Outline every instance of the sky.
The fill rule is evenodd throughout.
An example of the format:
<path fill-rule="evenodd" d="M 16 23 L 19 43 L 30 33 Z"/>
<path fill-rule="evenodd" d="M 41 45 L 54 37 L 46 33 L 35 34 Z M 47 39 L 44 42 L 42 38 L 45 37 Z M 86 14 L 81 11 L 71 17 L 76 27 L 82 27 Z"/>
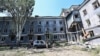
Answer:
<path fill-rule="evenodd" d="M 38 15 L 41 16 L 59 16 L 62 10 L 62 8 L 68 8 L 72 5 L 77 5 L 81 4 L 84 0 L 35 0 L 35 4 L 33 14 L 32 16 Z"/>

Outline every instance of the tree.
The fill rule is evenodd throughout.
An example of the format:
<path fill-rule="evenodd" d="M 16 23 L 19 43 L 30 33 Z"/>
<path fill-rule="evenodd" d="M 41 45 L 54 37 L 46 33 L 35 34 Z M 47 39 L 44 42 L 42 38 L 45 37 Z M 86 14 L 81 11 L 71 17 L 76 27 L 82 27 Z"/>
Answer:
<path fill-rule="evenodd" d="M 46 34 L 46 48 L 48 48 L 52 46 L 53 42 L 52 34 L 51 34 L 49 30 L 47 30 L 45 36 Z"/>
<path fill-rule="evenodd" d="M 15 34 L 17 38 L 17 42 L 21 41 L 20 40 L 21 35 L 23 27 L 26 21 L 32 14 L 34 5 L 35 5 L 35 1 L 33 0 L 0 0 L 0 8 L 3 8 L 3 10 L 7 10 L 11 15 L 13 24 L 12 25 L 11 30 L 14 34 L 15 32 Z"/>

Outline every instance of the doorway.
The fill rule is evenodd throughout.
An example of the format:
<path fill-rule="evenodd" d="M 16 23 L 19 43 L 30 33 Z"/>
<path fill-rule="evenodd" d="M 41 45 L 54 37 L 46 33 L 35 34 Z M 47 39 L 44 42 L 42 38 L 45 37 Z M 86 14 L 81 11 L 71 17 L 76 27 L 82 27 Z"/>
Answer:
<path fill-rule="evenodd" d="M 37 36 L 37 40 L 42 40 L 42 37 L 41 36 Z"/>

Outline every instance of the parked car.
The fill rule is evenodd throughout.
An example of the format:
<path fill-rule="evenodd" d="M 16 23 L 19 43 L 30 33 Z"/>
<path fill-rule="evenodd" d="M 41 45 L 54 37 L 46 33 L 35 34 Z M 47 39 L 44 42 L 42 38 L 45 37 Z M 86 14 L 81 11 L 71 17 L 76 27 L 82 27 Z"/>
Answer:
<path fill-rule="evenodd" d="M 36 40 L 33 42 L 33 46 L 36 48 L 45 48 L 46 46 L 46 42 L 43 40 Z"/>

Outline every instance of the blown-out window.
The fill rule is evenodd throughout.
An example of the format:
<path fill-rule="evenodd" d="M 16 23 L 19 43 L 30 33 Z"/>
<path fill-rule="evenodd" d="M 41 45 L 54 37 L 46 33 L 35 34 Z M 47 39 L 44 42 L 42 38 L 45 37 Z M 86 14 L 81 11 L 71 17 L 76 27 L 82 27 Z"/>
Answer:
<path fill-rule="evenodd" d="M 54 33 L 56 31 L 56 27 L 54 27 L 53 29 Z"/>
<path fill-rule="evenodd" d="M 58 39 L 57 38 L 57 35 L 54 35 L 54 40 Z"/>
<path fill-rule="evenodd" d="M 56 21 L 54 21 L 54 24 L 56 24 Z"/>
<path fill-rule="evenodd" d="M 32 21 L 31 24 L 32 25 L 35 23 Z"/>
<path fill-rule="evenodd" d="M 30 33 L 34 32 L 33 31 L 32 27 L 31 29 L 30 27 Z"/>
<path fill-rule="evenodd" d="M 4 32 L 5 33 L 7 33 L 7 29 L 5 27 Z"/>
<path fill-rule="evenodd" d="M 88 19 L 87 18 L 86 22 L 89 27 L 91 24 L 90 20 Z"/>
<path fill-rule="evenodd" d="M 60 31 L 63 31 L 63 27 L 62 28 L 61 26 Z"/>
<path fill-rule="evenodd" d="M 50 24 L 49 23 L 49 21 L 46 21 L 46 25 Z"/>
<path fill-rule="evenodd" d="M 38 28 L 38 32 L 41 32 L 41 28 Z"/>
<path fill-rule="evenodd" d="M 98 9 L 96 8 L 100 7 L 100 2 L 99 4 L 98 0 L 97 0 L 92 4 L 94 9 Z"/>
<path fill-rule="evenodd" d="M 25 32 L 25 28 L 23 28 L 22 32 L 24 33 Z"/>
<path fill-rule="evenodd" d="M 100 15 L 98 15 L 98 16 L 100 20 Z"/>
<path fill-rule="evenodd" d="M 20 40 L 23 41 L 24 40 L 24 36 L 23 38 L 22 36 Z"/>
<path fill-rule="evenodd" d="M 40 20 L 38 24 L 41 25 L 41 21 Z"/>
<path fill-rule="evenodd" d="M 37 40 L 41 40 L 43 38 L 41 36 L 37 36 Z"/>
<path fill-rule="evenodd" d="M 86 9 L 84 10 L 83 11 L 84 16 L 88 14 L 87 13 Z"/>
<path fill-rule="evenodd" d="M 77 14 L 74 15 L 75 18 L 79 18 L 79 15 Z"/>
<path fill-rule="evenodd" d="M 89 31 L 90 36 L 93 37 L 94 36 L 94 32 L 93 31 Z"/>
<path fill-rule="evenodd" d="M 15 37 L 11 37 L 11 41 L 14 41 L 15 39 Z"/>
<path fill-rule="evenodd" d="M 29 40 L 32 40 L 34 38 L 31 36 L 29 36 Z"/>
<path fill-rule="evenodd" d="M 5 41 L 5 37 L 3 37 L 2 36 L 1 41 Z"/>
<path fill-rule="evenodd" d="M 63 21 L 61 20 L 58 22 L 61 24 L 63 24 Z"/>

